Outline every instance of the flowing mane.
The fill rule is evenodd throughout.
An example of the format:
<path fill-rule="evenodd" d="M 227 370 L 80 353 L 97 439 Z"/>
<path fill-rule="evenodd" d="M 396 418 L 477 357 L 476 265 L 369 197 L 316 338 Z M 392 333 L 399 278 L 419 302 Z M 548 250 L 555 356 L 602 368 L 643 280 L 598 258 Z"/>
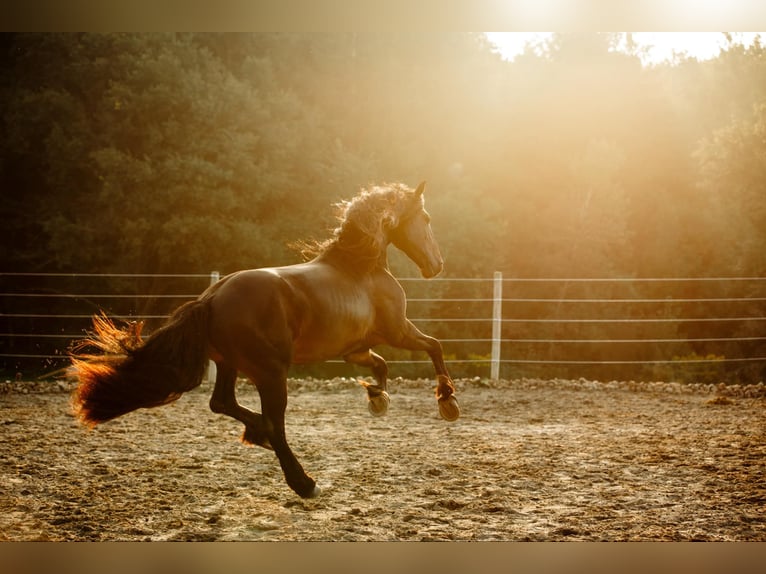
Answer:
<path fill-rule="evenodd" d="M 399 222 L 415 207 L 422 206 L 422 200 L 417 201 L 411 188 L 401 183 L 375 185 L 362 189 L 353 199 L 336 204 L 338 211 L 339 226 L 333 230 L 331 237 L 322 242 L 306 243 L 298 244 L 306 259 L 317 257 L 337 255 L 373 266 L 385 252 L 387 233 L 398 226 Z"/>

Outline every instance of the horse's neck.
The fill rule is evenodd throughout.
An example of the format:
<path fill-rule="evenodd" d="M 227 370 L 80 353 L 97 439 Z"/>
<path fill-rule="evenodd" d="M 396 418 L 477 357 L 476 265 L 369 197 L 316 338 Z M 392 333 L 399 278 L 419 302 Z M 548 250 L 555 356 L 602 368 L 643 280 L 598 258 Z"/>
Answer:
<path fill-rule="evenodd" d="M 336 266 L 358 275 L 373 273 L 377 270 L 388 270 L 387 249 L 389 242 L 387 237 L 373 239 L 366 235 L 358 233 L 355 228 L 351 228 L 337 238 L 328 247 L 320 256 L 320 258 Z"/>
<path fill-rule="evenodd" d="M 338 245 L 333 245 L 325 251 L 317 256 L 315 260 L 330 265 L 347 274 L 360 277 L 371 274 L 382 267 L 383 269 L 387 269 L 387 262 L 385 254 L 381 255 L 368 254 L 365 256 L 361 256 Z"/>

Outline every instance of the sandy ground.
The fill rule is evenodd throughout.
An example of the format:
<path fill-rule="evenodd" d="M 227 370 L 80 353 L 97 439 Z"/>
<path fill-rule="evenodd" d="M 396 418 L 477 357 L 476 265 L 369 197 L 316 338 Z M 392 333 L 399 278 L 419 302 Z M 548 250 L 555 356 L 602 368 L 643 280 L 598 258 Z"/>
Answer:
<path fill-rule="evenodd" d="M 721 391 L 711 386 L 650 383 L 600 383 L 585 381 L 458 381 L 462 417 L 455 424 L 439 420 L 430 381 L 392 381 L 389 415 L 376 419 L 367 414 L 365 391 L 355 382 L 340 379 L 331 381 L 291 381 L 287 431 L 293 450 L 324 491 L 318 499 L 301 500 L 287 488 L 273 452 L 240 444 L 241 424 L 207 410 L 209 390 L 206 384 L 169 406 L 135 412 L 90 431 L 79 426 L 69 411 L 68 392 L 36 392 L 16 383 L 0 388 L 0 420 L 3 444 L 0 456 L 0 540 L 177 540 L 310 541 L 465 540 L 556 541 L 561 540 L 766 541 L 766 395 L 762 386 Z M 238 388 L 242 403 L 258 409 L 257 393 L 244 384 Z"/>

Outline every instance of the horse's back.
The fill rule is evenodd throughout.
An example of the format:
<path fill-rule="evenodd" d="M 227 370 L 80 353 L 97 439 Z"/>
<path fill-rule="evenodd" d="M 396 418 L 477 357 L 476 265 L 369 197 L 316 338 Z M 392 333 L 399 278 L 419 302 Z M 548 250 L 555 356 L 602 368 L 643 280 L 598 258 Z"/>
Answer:
<path fill-rule="evenodd" d="M 241 339 L 258 340 L 261 346 L 287 345 L 289 340 L 291 362 L 306 363 L 321 361 L 337 357 L 356 350 L 367 342 L 373 343 L 372 334 L 375 330 L 376 312 L 373 294 L 368 284 L 323 263 L 310 262 L 291 266 L 241 271 L 226 277 L 210 291 L 213 320 L 212 335 L 218 342 L 213 347 L 240 345 Z"/>

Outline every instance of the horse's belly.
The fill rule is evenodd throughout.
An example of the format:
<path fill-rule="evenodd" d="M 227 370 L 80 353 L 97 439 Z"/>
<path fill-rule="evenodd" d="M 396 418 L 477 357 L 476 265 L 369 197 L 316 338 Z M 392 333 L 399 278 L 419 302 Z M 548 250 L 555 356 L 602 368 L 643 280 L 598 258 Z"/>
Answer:
<path fill-rule="evenodd" d="M 363 316 L 350 321 L 337 321 L 327 324 L 315 323 L 300 331 L 293 344 L 293 362 L 298 364 L 319 362 L 342 357 L 365 346 L 371 346 L 371 337 L 372 323 L 369 316 Z"/>

